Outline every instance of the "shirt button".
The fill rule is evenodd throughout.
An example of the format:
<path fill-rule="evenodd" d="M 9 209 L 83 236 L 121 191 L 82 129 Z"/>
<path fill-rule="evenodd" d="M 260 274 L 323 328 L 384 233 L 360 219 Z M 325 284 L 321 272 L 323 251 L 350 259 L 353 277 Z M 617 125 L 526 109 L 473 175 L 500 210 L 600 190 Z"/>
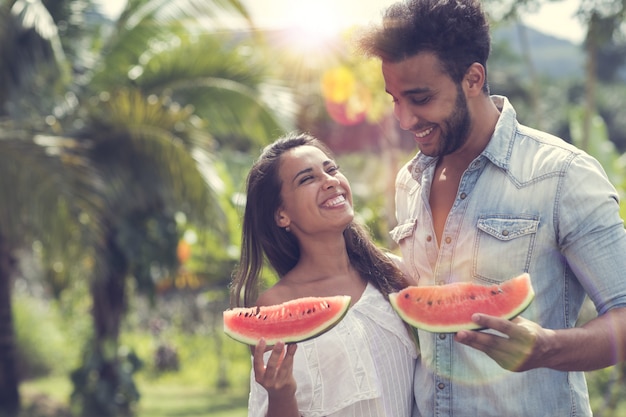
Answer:
<path fill-rule="evenodd" d="M 445 340 L 446 338 L 446 334 L 440 333 L 438 336 L 440 340 Z"/>
<path fill-rule="evenodd" d="M 445 388 L 445 384 L 444 383 L 440 383 L 436 386 L 441 390 L 443 390 Z"/>
<path fill-rule="evenodd" d="M 445 243 L 447 244 L 451 243 L 452 239 L 450 237 L 446 237 L 445 239 Z"/>
<path fill-rule="evenodd" d="M 508 230 L 504 230 L 502 233 L 503 236 L 507 236 L 509 235 L 509 231 Z"/>
<path fill-rule="evenodd" d="M 468 195 L 464 192 L 463 191 L 460 195 L 460 199 L 464 200 L 467 196 Z"/>
<path fill-rule="evenodd" d="M 432 237 L 433 236 L 429 235 L 426 237 L 426 241 L 428 242 L 431 242 L 432 241 Z"/>

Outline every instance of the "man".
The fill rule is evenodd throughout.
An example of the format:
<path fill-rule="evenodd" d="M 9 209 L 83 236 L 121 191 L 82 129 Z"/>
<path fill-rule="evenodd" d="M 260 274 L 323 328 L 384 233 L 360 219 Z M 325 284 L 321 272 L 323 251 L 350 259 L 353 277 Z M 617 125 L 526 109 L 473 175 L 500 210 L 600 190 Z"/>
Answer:
<path fill-rule="evenodd" d="M 618 196 L 598 162 L 582 151 L 553 136 L 518 124 L 514 109 L 505 97 L 488 95 L 487 69 L 490 41 L 488 21 L 477 0 L 416 0 L 393 5 L 385 13 L 382 26 L 370 29 L 358 42 L 366 54 L 380 58 L 387 91 L 394 100 L 394 113 L 402 128 L 413 132 L 420 151 L 398 174 L 396 182 L 396 211 L 398 226 L 390 233 L 400 247 L 407 272 L 422 286 L 465 281 L 488 284 L 500 282 L 528 271 L 537 296 L 523 316 L 510 321 L 478 314 L 472 318 L 487 331 L 460 331 L 456 335 L 419 332 L 421 355 L 413 384 L 417 406 L 415 415 L 430 416 L 564 417 L 592 415 L 583 371 L 604 368 L 626 359 L 626 232 L 619 216 Z M 594 302 L 599 316 L 581 327 L 575 326 L 586 294 Z"/>

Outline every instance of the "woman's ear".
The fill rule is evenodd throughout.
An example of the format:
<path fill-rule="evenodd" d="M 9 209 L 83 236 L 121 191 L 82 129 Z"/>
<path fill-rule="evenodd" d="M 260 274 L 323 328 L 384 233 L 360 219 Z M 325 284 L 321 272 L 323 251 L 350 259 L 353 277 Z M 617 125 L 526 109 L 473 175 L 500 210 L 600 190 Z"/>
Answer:
<path fill-rule="evenodd" d="M 275 217 L 275 221 L 278 227 L 285 228 L 289 226 L 290 222 L 290 220 L 288 216 L 280 209 L 276 212 Z"/>

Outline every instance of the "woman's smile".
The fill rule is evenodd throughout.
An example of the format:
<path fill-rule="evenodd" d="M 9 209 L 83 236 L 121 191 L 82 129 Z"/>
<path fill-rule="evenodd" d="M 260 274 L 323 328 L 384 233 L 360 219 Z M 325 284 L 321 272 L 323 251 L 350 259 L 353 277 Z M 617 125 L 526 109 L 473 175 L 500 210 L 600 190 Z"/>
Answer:
<path fill-rule="evenodd" d="M 339 195 L 338 195 L 326 200 L 322 205 L 324 207 L 337 207 L 335 206 L 343 205 L 346 201 L 345 197 L 343 194 Z"/>

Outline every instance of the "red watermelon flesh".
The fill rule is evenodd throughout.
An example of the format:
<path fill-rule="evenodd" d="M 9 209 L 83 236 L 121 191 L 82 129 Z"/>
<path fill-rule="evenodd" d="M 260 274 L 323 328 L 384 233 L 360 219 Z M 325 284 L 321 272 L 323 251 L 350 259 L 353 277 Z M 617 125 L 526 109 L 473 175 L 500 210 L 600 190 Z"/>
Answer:
<path fill-rule="evenodd" d="M 512 319 L 524 311 L 528 306 L 534 297 L 534 292 L 529 274 L 525 273 L 521 275 L 498 284 L 490 285 L 483 285 L 467 282 L 433 286 L 411 286 L 389 296 L 391 304 L 405 322 L 417 328 L 432 332 L 452 333 L 462 330 L 481 329 L 478 325 L 471 320 L 471 316 L 476 312 L 507 319 Z"/>
<path fill-rule="evenodd" d="M 269 347 L 280 341 L 287 343 L 296 343 L 316 337 L 329 330 L 339 322 L 347 312 L 351 300 L 351 296 L 333 296 L 329 297 L 308 297 L 296 299 L 278 305 L 246 308 L 235 308 L 223 312 L 224 333 L 236 340 L 249 345 L 256 345 L 263 337 Z"/>

